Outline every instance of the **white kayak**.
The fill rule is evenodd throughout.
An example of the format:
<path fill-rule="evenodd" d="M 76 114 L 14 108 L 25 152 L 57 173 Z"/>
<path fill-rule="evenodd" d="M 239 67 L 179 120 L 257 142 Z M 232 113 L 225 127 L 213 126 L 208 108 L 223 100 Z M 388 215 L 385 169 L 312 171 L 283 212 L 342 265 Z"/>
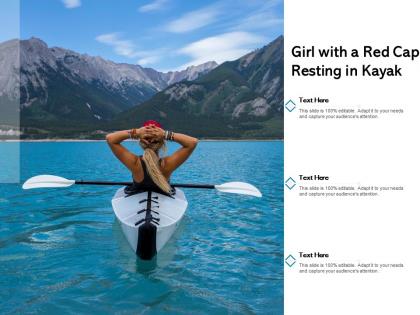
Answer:
<path fill-rule="evenodd" d="M 182 190 L 176 189 L 174 195 L 168 196 L 154 192 L 144 192 L 128 195 L 124 192 L 124 188 L 120 188 L 116 192 L 112 200 L 112 204 L 115 215 L 130 246 L 140 258 L 147 260 L 151 259 L 164 247 L 176 230 L 185 213 L 188 203 Z"/>

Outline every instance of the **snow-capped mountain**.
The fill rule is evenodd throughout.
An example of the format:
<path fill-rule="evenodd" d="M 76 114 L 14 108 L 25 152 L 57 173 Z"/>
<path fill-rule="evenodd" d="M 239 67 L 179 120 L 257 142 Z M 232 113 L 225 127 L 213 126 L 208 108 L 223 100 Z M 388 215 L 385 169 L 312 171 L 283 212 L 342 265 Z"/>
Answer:
<path fill-rule="evenodd" d="M 214 61 L 210 61 L 203 64 L 196 66 L 191 66 L 184 70 L 180 71 L 171 71 L 167 73 L 164 74 L 164 76 L 168 85 L 170 85 L 184 80 L 191 81 L 196 79 L 202 75 L 206 74 L 207 73 L 213 69 L 216 68 L 218 64 Z"/>
<path fill-rule="evenodd" d="M 20 98 L 21 122 L 23 137 L 43 138 L 48 137 L 91 137 L 102 138 L 104 130 L 113 130 L 135 126 L 148 119 L 158 119 L 168 128 L 202 137 L 226 137 L 239 138 L 282 137 L 283 99 L 283 37 L 280 36 L 269 44 L 238 59 L 218 65 L 214 62 L 209 62 L 183 70 L 164 73 L 137 65 L 122 64 L 56 47 L 49 47 L 41 40 L 34 38 L 22 41 L 12 41 L 0 43 L 0 106 L 10 104 L 11 116 L 16 117 L 16 104 L 7 100 Z M 0 125 L 4 124 L 3 110 L 0 119 Z"/>
<path fill-rule="evenodd" d="M 127 125 L 132 125 L 141 117 L 159 120 L 168 128 L 196 135 L 200 137 L 251 137 L 255 138 L 264 137 L 282 137 L 283 121 L 283 106 L 284 56 L 283 37 L 280 36 L 267 45 L 248 54 L 236 60 L 224 63 L 193 81 L 178 82 L 166 88 L 142 104 L 123 112 L 116 117 L 114 126 L 121 128 Z"/>
<path fill-rule="evenodd" d="M 0 78 L 0 96 L 6 96 L 10 99 L 15 99 L 19 95 L 17 85 L 12 83 L 20 76 L 20 100 L 23 120 L 54 120 L 58 119 L 86 121 L 112 118 L 117 113 L 143 102 L 171 84 L 184 80 L 192 80 L 216 67 L 217 63 L 211 62 L 197 66 L 190 67 L 186 70 L 164 73 L 137 65 L 122 63 L 117 63 L 95 56 L 91 56 L 58 47 L 50 47 L 44 42 L 36 37 L 28 40 L 12 40 L 0 44 L 0 64 L 2 71 Z"/>

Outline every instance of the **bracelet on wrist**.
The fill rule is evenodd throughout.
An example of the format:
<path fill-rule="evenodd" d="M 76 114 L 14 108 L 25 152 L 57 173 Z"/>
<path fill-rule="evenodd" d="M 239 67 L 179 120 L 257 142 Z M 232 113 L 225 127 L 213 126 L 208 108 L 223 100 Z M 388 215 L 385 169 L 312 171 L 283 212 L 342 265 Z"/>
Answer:
<path fill-rule="evenodd" d="M 140 139 L 140 134 L 137 133 L 137 129 L 133 128 L 131 131 L 131 135 L 132 139 Z"/>
<path fill-rule="evenodd" d="M 174 132 L 167 130 L 166 130 L 164 134 L 164 139 L 169 141 L 173 141 L 174 137 Z"/>

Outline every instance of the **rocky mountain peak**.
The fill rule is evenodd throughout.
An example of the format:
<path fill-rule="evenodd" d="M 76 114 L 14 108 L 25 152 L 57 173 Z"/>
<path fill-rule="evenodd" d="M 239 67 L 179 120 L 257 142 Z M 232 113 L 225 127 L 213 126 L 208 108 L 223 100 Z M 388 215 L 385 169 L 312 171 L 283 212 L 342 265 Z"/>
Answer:
<path fill-rule="evenodd" d="M 193 80 L 214 68 L 216 64 L 212 62 L 190 67 L 184 70 L 167 73 L 163 73 L 150 68 L 144 68 L 139 65 L 124 63 L 118 63 L 95 56 L 80 53 L 60 47 L 49 47 L 45 41 L 35 37 L 23 40 L 11 40 L 0 44 L 0 65 L 2 72 L 0 76 L 0 96 L 5 96 L 11 100 L 15 100 L 20 97 L 21 108 L 25 109 L 23 114 L 31 117 L 35 113 L 41 117 L 74 117 L 78 116 L 88 120 L 100 116 L 107 120 L 117 113 L 130 107 L 145 101 L 171 84 L 184 80 Z M 90 103 L 90 108 L 84 105 Z"/>
<path fill-rule="evenodd" d="M 172 71 L 165 73 L 168 84 L 169 85 L 170 85 L 183 80 L 192 81 L 216 68 L 219 65 L 214 61 L 210 61 L 199 65 L 193 65 L 188 67 L 184 70 L 180 71 Z"/>

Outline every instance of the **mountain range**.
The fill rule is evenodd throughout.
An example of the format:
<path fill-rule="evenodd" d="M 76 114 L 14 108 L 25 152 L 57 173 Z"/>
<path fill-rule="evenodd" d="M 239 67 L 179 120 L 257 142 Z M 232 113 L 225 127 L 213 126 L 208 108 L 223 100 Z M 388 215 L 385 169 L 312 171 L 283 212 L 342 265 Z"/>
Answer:
<path fill-rule="evenodd" d="M 37 138 L 54 137 L 103 137 L 103 133 L 118 128 L 131 128 L 148 119 L 159 119 L 167 128 L 194 134 L 200 137 L 231 137 L 235 138 L 250 137 L 282 138 L 283 68 L 283 37 L 279 37 L 275 41 L 236 60 L 218 65 L 212 61 L 180 71 L 163 73 L 153 69 L 124 63 L 118 63 L 56 47 L 49 47 L 42 40 L 35 38 L 19 41 L 20 58 L 11 52 L 11 48 L 17 45 L 16 40 L 0 43 L 0 65 L 7 65 L 8 75 L 0 77 L 0 97 L 12 99 L 19 94 L 10 82 L 10 78 L 20 76 L 20 106 L 23 137 Z"/>
<path fill-rule="evenodd" d="M 208 73 L 192 81 L 181 81 L 170 86 L 155 95 L 149 100 L 118 115 L 113 122 L 115 128 L 122 128 L 126 125 L 133 125 L 146 118 L 159 120 L 169 128 L 194 134 L 199 137 L 262 138 L 283 138 L 283 38 L 280 37 L 268 45 L 246 55 L 235 61 L 225 62 Z"/>

